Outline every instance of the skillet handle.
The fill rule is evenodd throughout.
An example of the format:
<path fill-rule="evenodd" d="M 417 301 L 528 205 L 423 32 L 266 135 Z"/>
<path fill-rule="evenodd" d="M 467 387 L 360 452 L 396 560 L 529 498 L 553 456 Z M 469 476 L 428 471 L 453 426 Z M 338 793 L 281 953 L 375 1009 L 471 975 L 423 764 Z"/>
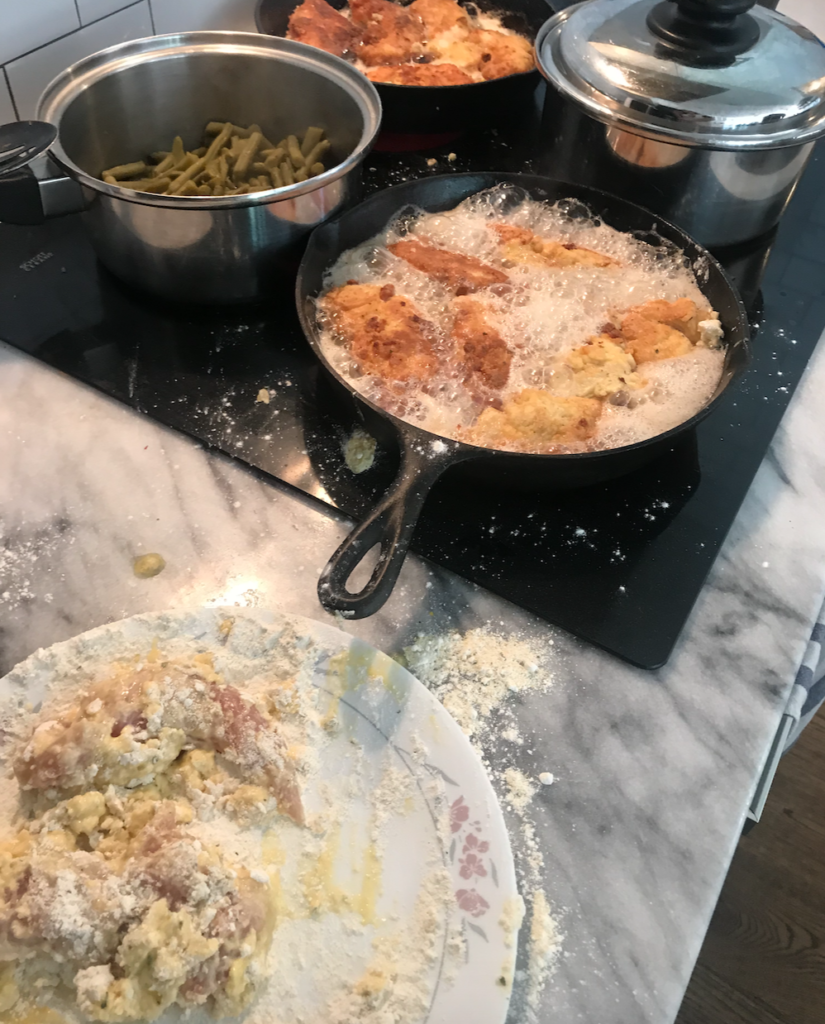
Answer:
<path fill-rule="evenodd" d="M 355 528 L 336 550 L 321 575 L 318 585 L 319 602 L 328 610 L 340 612 L 350 618 L 364 618 L 377 612 L 391 595 L 407 553 L 423 505 L 432 487 L 447 468 L 459 462 L 478 456 L 474 451 L 451 441 L 432 441 L 416 435 L 404 433 L 401 438 L 402 456 L 400 469 L 391 487 L 365 520 Z M 377 543 L 381 546 L 380 555 L 369 580 L 359 593 L 351 593 L 346 586 L 351 574 Z"/>

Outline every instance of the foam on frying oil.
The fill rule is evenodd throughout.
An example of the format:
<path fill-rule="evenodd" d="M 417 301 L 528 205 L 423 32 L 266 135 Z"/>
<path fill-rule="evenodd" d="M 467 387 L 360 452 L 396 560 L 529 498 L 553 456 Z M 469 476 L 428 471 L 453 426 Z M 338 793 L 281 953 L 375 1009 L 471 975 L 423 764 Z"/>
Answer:
<path fill-rule="evenodd" d="M 499 396 L 502 400 L 527 388 L 548 388 L 559 356 L 582 345 L 608 321 L 617 322 L 623 310 L 651 300 L 689 298 L 704 310 L 710 308 L 681 250 L 647 243 L 588 216 L 580 204 L 564 201 L 551 205 L 532 200 L 522 190 L 505 185 L 477 194 L 447 213 L 430 214 L 414 208 L 403 209 L 386 230 L 365 244 L 343 253 L 326 277 L 324 291 L 351 282 L 394 285 L 397 293 L 407 296 L 435 327 L 436 345 L 445 355 L 445 367 L 423 391 L 420 384 L 393 385 L 391 400 L 382 380 L 363 375 L 345 347 L 327 327 L 322 332 L 322 346 L 332 365 L 364 395 L 403 418 L 442 436 L 457 438 L 474 423 L 482 407 L 464 383 L 461 366 L 449 361 L 453 293 L 386 249 L 401 237 L 412 237 L 502 267 L 502 250 L 490 223 L 506 223 L 529 229 L 541 237 L 592 249 L 618 260 L 619 267 L 599 268 L 584 266 L 557 268 L 525 263 L 504 266 L 513 288 L 501 296 L 485 288 L 471 297 L 485 306 L 485 319 L 498 331 L 513 353 L 509 379 Z M 589 449 L 611 448 L 645 440 L 685 421 L 707 404 L 722 375 L 724 351 L 696 348 L 688 356 L 640 366 L 645 388 L 633 392 L 631 406 L 605 402 L 596 437 L 586 444 Z"/>

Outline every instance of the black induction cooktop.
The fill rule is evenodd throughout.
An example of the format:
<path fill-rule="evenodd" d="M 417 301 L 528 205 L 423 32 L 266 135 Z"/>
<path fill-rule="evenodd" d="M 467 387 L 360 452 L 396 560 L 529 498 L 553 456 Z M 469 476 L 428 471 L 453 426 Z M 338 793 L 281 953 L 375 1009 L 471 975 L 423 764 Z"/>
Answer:
<path fill-rule="evenodd" d="M 753 363 L 712 416 L 655 463 L 623 479 L 575 491 L 528 494 L 454 485 L 448 473 L 429 498 L 412 544 L 414 551 L 638 666 L 654 669 L 667 660 L 825 325 L 825 149 L 819 147 L 776 236 L 718 254 L 739 284 L 754 322 Z M 29 228 L 0 224 L 0 338 L 62 371 L 354 517 L 364 513 L 391 479 L 397 460 L 396 452 L 380 450 L 372 469 L 355 477 L 345 466 L 341 449 L 353 426 L 339 408 L 300 331 L 288 282 L 274 282 L 272 299 L 263 305 L 231 308 L 184 307 L 156 301 L 120 283 L 97 263 L 77 214 Z M 457 137 L 434 149 L 372 153 L 365 166 L 365 192 L 427 174 L 488 169 L 535 171 L 536 124 Z M 270 403 L 255 402 L 261 387 L 269 389 Z"/>

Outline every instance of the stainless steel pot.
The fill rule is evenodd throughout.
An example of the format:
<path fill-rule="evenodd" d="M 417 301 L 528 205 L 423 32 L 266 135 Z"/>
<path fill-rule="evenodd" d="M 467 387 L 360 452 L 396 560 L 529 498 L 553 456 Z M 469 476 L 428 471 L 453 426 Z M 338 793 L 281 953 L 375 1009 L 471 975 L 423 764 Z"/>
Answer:
<path fill-rule="evenodd" d="M 380 126 L 380 100 L 370 82 L 346 62 L 307 45 L 246 33 L 196 32 L 133 41 L 96 53 L 63 72 L 44 90 L 36 116 L 57 126 L 57 139 L 50 149 L 51 159 L 82 189 L 86 223 L 99 258 L 114 273 L 129 283 L 169 298 L 202 302 L 230 302 L 258 298 L 271 290 L 275 276 L 295 269 L 301 243 L 313 228 L 342 207 L 360 189 L 360 166 Z M 278 138 L 319 124 L 332 142 L 328 171 L 305 182 L 250 195 L 218 197 L 174 197 L 142 193 L 107 184 L 97 177 L 102 169 L 169 146 L 174 135 L 181 134 L 187 148 L 197 148 L 205 124 L 211 119 L 260 124 L 268 136 Z M 52 175 L 40 186 L 44 212 L 66 212 L 65 190 Z M 0 178 L 0 212 L 18 209 L 24 222 L 31 217 L 24 204 L 2 192 L 28 183 Z"/>
<path fill-rule="evenodd" d="M 549 83 L 544 107 L 542 171 L 557 178 L 604 189 L 641 204 L 676 223 L 705 246 L 717 247 L 744 241 L 766 232 L 778 222 L 808 161 L 815 140 L 825 134 L 825 49 L 814 35 L 788 18 L 744 0 L 591 0 L 563 10 L 544 25 L 536 40 L 537 64 Z"/>

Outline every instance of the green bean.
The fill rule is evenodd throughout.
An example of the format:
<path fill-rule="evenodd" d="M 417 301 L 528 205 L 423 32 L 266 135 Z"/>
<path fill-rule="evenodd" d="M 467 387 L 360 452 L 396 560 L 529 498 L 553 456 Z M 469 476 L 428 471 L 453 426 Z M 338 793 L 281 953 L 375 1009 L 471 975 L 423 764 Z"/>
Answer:
<path fill-rule="evenodd" d="M 322 158 L 330 148 L 331 143 L 327 140 L 322 140 L 316 144 L 306 157 L 305 161 L 306 165 L 310 167 L 315 163 L 321 161 Z"/>
<path fill-rule="evenodd" d="M 287 139 L 287 151 L 290 159 L 293 165 L 296 170 L 304 166 L 305 161 L 296 137 L 297 136 L 291 135 Z"/>
<path fill-rule="evenodd" d="M 162 175 L 173 167 L 175 162 L 173 155 L 170 153 L 164 157 L 164 159 L 153 168 L 154 175 L 158 177 Z"/>
<path fill-rule="evenodd" d="M 102 172 L 104 176 L 110 176 L 118 180 L 126 178 L 135 178 L 142 174 L 146 173 L 148 169 L 147 165 L 143 160 L 116 166 Z"/>
<path fill-rule="evenodd" d="M 186 150 L 181 136 L 176 136 L 170 150 L 155 151 L 146 161 L 136 161 L 109 168 L 100 174 L 105 182 L 141 192 L 179 196 L 241 195 L 294 185 L 324 172 L 325 165 L 322 158 L 331 147 L 321 127 L 310 127 L 301 136 L 289 135 L 276 146 L 264 135 L 260 125 L 252 124 L 247 129 L 229 122 L 211 121 L 205 125 L 203 145 L 190 151 Z"/>
<path fill-rule="evenodd" d="M 170 189 L 170 194 L 174 195 L 181 193 L 182 188 L 200 174 L 205 169 L 207 157 L 205 156 L 197 160 L 192 164 L 175 180 Z"/>
<path fill-rule="evenodd" d="M 301 153 L 305 158 L 322 139 L 324 134 L 324 129 L 317 127 L 308 128 L 301 145 Z"/>
<path fill-rule="evenodd" d="M 136 191 L 155 193 L 163 192 L 169 184 L 169 179 L 139 179 L 141 180 L 122 181 L 116 183 L 121 187 L 127 188 Z"/>
<path fill-rule="evenodd" d="M 263 135 L 259 132 L 255 132 L 250 136 L 246 142 L 243 150 L 238 157 L 233 172 L 235 179 L 241 178 L 247 174 L 251 163 L 260 145 Z"/>
<path fill-rule="evenodd" d="M 230 136 L 231 126 L 227 123 L 202 156 L 186 170 L 184 174 L 176 180 L 170 190 L 170 194 L 179 194 L 185 182 L 196 177 L 218 153 Z"/>
<path fill-rule="evenodd" d="M 182 159 L 175 165 L 174 170 L 177 172 L 185 172 L 197 162 L 197 158 L 191 153 L 186 153 Z"/>
<path fill-rule="evenodd" d="M 282 148 L 278 147 L 270 151 L 264 162 L 267 167 L 267 169 L 271 171 L 273 167 L 278 168 L 283 160 L 286 156 L 286 151 Z"/>

